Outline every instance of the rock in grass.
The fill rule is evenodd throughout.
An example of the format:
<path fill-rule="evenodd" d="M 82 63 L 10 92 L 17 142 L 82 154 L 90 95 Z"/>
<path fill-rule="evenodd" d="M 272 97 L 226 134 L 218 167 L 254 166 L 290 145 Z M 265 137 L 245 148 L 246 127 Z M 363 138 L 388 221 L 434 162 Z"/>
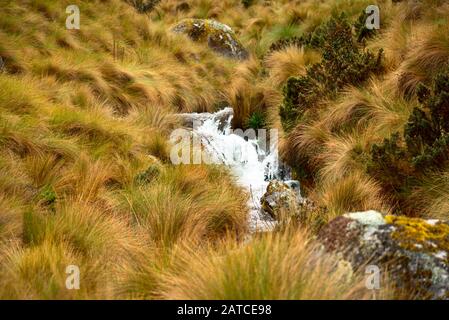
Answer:
<path fill-rule="evenodd" d="M 183 33 L 188 35 L 192 40 L 207 43 L 210 48 L 222 55 L 231 58 L 242 60 L 247 59 L 249 56 L 248 52 L 238 40 L 233 30 L 228 26 L 214 20 L 204 19 L 184 19 L 173 28 L 174 33 Z"/>
<path fill-rule="evenodd" d="M 349 261 L 355 270 L 367 264 L 374 264 L 380 267 L 388 267 L 389 274 L 398 287 L 413 290 L 419 298 L 442 299 L 449 299 L 449 225 L 447 221 L 432 220 L 388 215 L 384 217 L 378 212 L 373 211 L 346 214 L 333 220 L 321 230 L 319 237 L 327 250 L 340 252 L 345 260 Z"/>
<path fill-rule="evenodd" d="M 262 210 L 267 213 L 275 219 L 279 219 L 279 217 L 282 211 L 289 212 L 295 212 L 302 201 L 300 194 L 299 182 L 295 181 L 284 182 L 276 180 L 272 180 L 268 185 L 265 194 L 262 196 L 261 201 Z"/>

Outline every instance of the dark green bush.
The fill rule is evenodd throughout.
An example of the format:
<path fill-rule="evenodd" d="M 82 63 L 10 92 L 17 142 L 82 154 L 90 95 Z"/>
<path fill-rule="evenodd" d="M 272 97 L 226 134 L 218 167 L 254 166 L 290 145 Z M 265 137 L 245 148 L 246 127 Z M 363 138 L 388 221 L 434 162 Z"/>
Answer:
<path fill-rule="evenodd" d="M 268 54 L 274 51 L 278 51 L 290 46 L 319 49 L 323 47 L 325 43 L 326 35 L 329 31 L 329 24 L 323 24 L 315 29 L 313 32 L 307 33 L 298 37 L 297 36 L 287 39 L 282 39 L 275 41 L 277 42 L 272 43 L 268 51 Z M 366 28 L 366 19 L 368 18 L 368 14 L 362 11 L 360 15 L 353 25 L 349 27 L 353 36 L 358 42 L 363 44 L 365 39 L 369 39 L 376 34 L 377 30 L 373 29 L 373 30 Z M 342 15 L 338 18 L 344 18 L 344 15 Z"/>
<path fill-rule="evenodd" d="M 242 0 L 242 3 L 245 8 L 249 8 L 254 2 L 254 0 Z"/>
<path fill-rule="evenodd" d="M 148 13 L 154 10 L 161 0 L 127 0 L 128 2 L 129 3 L 135 7 L 138 12 L 143 13 Z"/>
<path fill-rule="evenodd" d="M 246 127 L 247 127 L 255 130 L 264 128 L 266 125 L 266 117 L 262 112 L 256 111 L 249 117 L 248 121 L 247 119 Z"/>
<path fill-rule="evenodd" d="M 420 109 L 415 108 L 408 122 L 404 131 L 404 135 L 408 150 L 412 156 L 412 162 L 415 167 L 421 171 L 430 168 L 440 168 L 446 165 L 449 159 L 449 67 L 445 72 L 439 73 L 435 78 L 430 88 L 422 84 L 419 85 L 417 91 L 418 99 L 422 106 Z"/>
<path fill-rule="evenodd" d="M 304 111 L 312 105 L 319 98 L 318 94 L 317 86 L 312 77 L 306 76 L 300 77 L 290 77 L 283 89 L 283 102 L 280 108 L 280 115 L 283 127 L 285 131 L 290 131 L 295 126 L 297 121 L 302 115 Z"/>
<path fill-rule="evenodd" d="M 368 172 L 381 182 L 385 190 L 392 194 L 399 203 L 405 200 L 409 192 L 416 182 L 430 171 L 438 170 L 448 165 L 449 161 L 449 67 L 447 70 L 437 75 L 434 79 L 430 88 L 420 83 L 417 89 L 417 95 L 421 106 L 414 109 L 406 125 L 401 140 L 399 133 L 394 134 L 390 139 L 386 139 L 381 146 L 373 145 L 371 152 L 371 161 L 368 167 Z"/>
<path fill-rule="evenodd" d="M 389 139 L 385 139 L 381 145 L 373 145 L 371 151 L 371 160 L 368 165 L 368 173 L 380 182 L 385 192 L 394 196 L 394 200 L 400 204 L 404 202 L 410 191 L 411 180 L 414 175 L 406 150 L 400 147 L 401 138 L 399 133 L 395 133 Z"/>
<path fill-rule="evenodd" d="M 140 173 L 135 177 L 135 181 L 137 184 L 144 185 L 149 183 L 159 176 L 160 174 L 160 168 L 156 165 L 150 165 L 146 170 Z"/>
<path fill-rule="evenodd" d="M 382 49 L 376 55 L 359 47 L 354 39 L 352 28 L 345 15 L 341 14 L 340 16 L 333 17 L 326 23 L 311 34 L 301 37 L 298 41 L 309 47 L 319 49 L 322 54 L 322 61 L 307 68 L 306 75 L 288 79 L 283 91 L 284 99 L 280 109 L 280 114 L 284 130 L 289 131 L 295 126 L 306 110 L 316 105 L 320 100 L 335 97 L 344 86 L 360 84 L 372 74 L 381 70 Z"/>
<path fill-rule="evenodd" d="M 358 42 L 362 43 L 367 39 L 371 38 L 372 37 L 376 34 L 376 30 L 374 29 L 368 29 L 366 26 L 366 21 L 369 15 L 364 11 L 362 11 L 359 17 L 355 23 L 354 26 L 355 36 Z"/>

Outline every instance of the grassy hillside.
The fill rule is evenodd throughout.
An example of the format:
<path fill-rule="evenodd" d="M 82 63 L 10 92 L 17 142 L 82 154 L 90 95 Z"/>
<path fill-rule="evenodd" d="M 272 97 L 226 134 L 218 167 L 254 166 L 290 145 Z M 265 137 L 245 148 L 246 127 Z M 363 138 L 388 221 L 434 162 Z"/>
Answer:
<path fill-rule="evenodd" d="M 397 132 L 402 133 L 414 108 L 422 106 L 416 91 L 420 82 L 431 88 L 436 75 L 449 60 L 448 5 L 441 1 L 377 1 L 381 10 L 381 29 L 362 43 L 355 44 L 355 54 L 383 49 L 382 67 L 364 75 L 362 80 L 344 82 L 328 96 L 320 94 L 300 116 L 284 117 L 281 111 L 289 97 L 287 93 L 291 77 L 308 77 L 309 69 L 323 61 L 323 48 L 299 44 L 293 40 L 317 31 L 334 16 L 344 12 L 352 25 L 371 1 L 357 0 L 290 1 L 190 0 L 162 0 L 153 11 L 139 12 L 131 1 L 113 0 L 71 1 L 33 0 L 5 1 L 0 12 L 0 54 L 5 66 L 0 72 L 0 298 L 52 299 L 121 298 L 303 298 L 370 298 L 361 276 L 343 271 L 332 256 L 315 257 L 313 234 L 293 226 L 247 241 L 247 195 L 236 185 L 225 168 L 204 165 L 175 166 L 170 163 L 168 135 L 179 126 L 173 113 L 214 111 L 229 103 L 235 110 L 234 127 L 262 126 L 279 128 L 282 139 L 282 154 L 306 187 L 307 196 L 326 209 L 306 226 L 311 228 L 345 212 L 369 209 L 448 218 L 448 170 L 445 166 L 415 174 L 412 182 L 399 181 L 404 189 L 399 193 L 382 174 L 384 166 L 373 167 L 372 147 Z M 251 57 L 241 62 L 222 57 L 204 45 L 169 30 L 182 18 L 212 18 L 231 26 Z M 66 6 L 77 3 L 81 12 L 81 30 L 65 30 Z M 67 265 L 81 266 L 81 290 L 67 290 L 65 286 Z M 389 288 L 380 297 L 392 297 Z M 241 288 L 241 274 L 248 274 Z"/>
<path fill-rule="evenodd" d="M 0 146 L 0 201 L 1 205 L 0 234 L 1 247 L 0 296 L 4 298 L 109 298 L 128 295 L 128 282 L 143 275 L 130 267 L 164 264 L 153 256 L 168 254 L 170 248 L 185 240 L 195 242 L 220 240 L 226 233 L 243 234 L 246 228 L 246 196 L 235 186 L 223 169 L 198 166 L 194 168 L 178 167 L 169 165 L 167 136 L 176 123 L 170 115 L 174 112 L 211 110 L 223 99 L 221 89 L 229 80 L 235 66 L 184 37 L 171 35 L 168 24 L 150 19 L 123 1 L 83 1 L 79 3 L 82 20 L 80 30 L 65 30 L 66 4 L 62 1 L 9 1 L 0 17 L 0 54 L 5 62 L 5 69 L 0 75 Z M 78 292 L 65 289 L 65 267 L 70 264 L 80 265 L 83 284 Z M 114 41 L 119 48 L 119 54 L 114 53 Z"/>

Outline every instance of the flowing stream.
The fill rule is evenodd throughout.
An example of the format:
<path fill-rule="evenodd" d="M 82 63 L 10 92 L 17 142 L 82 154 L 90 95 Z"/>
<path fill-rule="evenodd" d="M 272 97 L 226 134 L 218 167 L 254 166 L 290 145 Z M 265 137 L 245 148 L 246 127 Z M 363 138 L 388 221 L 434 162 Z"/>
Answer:
<path fill-rule="evenodd" d="M 261 210 L 260 200 L 265 192 L 270 180 L 276 179 L 285 181 L 290 179 L 290 171 L 279 162 L 277 148 L 277 135 L 275 131 L 269 131 L 264 136 L 263 131 L 253 131 L 253 135 L 245 136 L 242 131 L 232 130 L 231 123 L 233 116 L 233 109 L 229 107 L 215 113 L 192 113 L 180 115 L 185 124 L 192 127 L 193 136 L 201 143 L 201 147 L 210 158 L 211 163 L 222 164 L 228 166 L 239 184 L 249 192 L 250 196 L 248 204 L 250 208 L 249 223 L 251 231 L 271 231 L 275 225 L 275 221 L 267 214 Z"/>

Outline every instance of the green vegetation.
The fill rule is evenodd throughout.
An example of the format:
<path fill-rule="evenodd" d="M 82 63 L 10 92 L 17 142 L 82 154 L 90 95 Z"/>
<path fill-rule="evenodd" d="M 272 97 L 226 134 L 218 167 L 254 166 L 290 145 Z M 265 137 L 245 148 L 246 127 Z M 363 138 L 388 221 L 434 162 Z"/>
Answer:
<path fill-rule="evenodd" d="M 143 13 L 147 13 L 153 11 L 156 7 L 161 1 L 162 0 L 128 0 L 128 2 L 134 6 L 139 12 Z"/>
<path fill-rule="evenodd" d="M 353 38 L 352 29 L 344 14 L 333 18 L 308 36 L 298 39 L 303 46 L 322 50 L 322 61 L 307 68 L 307 75 L 289 79 L 283 91 L 284 100 L 280 110 L 280 114 L 284 129 L 287 133 L 294 127 L 301 118 L 305 111 L 317 104 L 320 100 L 328 98 L 335 98 L 336 94 L 346 85 L 361 84 L 373 74 L 381 71 L 382 49 L 375 55 L 358 47 Z"/>
<path fill-rule="evenodd" d="M 448 164 L 449 144 L 449 71 L 444 71 L 436 75 L 430 88 L 421 83 L 417 89 L 418 100 L 421 106 L 415 107 L 404 129 L 402 140 L 399 133 L 394 133 L 390 139 L 385 139 L 382 145 L 373 145 L 371 153 L 372 157 L 367 171 L 381 181 L 388 192 L 396 196 L 400 204 L 403 203 L 403 197 L 409 196 L 412 188 L 422 176 L 432 171 L 442 169 Z"/>
<path fill-rule="evenodd" d="M 260 112 L 256 111 L 250 117 L 247 122 L 247 127 L 251 128 L 255 130 L 264 128 L 266 125 L 265 115 Z"/>
<path fill-rule="evenodd" d="M 380 31 L 367 31 L 363 23 L 370 0 L 296 0 L 250 1 L 234 0 L 144 1 L 104 0 L 78 1 L 81 13 L 81 30 L 66 30 L 66 3 L 47 0 L 19 1 L 6 0 L 0 12 L 0 171 L 0 299 L 158 299 L 165 298 L 288 299 L 371 298 L 363 288 L 364 278 L 341 267 L 334 255 L 323 255 L 313 237 L 326 222 L 349 211 L 374 210 L 448 219 L 449 206 L 449 102 L 449 59 L 448 6 L 442 0 L 377 1 L 382 14 Z M 170 133 L 180 125 L 174 114 L 188 112 L 212 112 L 229 105 L 234 108 L 233 128 L 279 129 L 281 157 L 293 168 L 295 177 L 300 179 L 302 192 L 312 204 L 300 212 L 284 212 L 280 226 L 271 234 L 248 235 L 248 197 L 225 168 L 208 165 L 174 166 L 169 162 Z M 231 27 L 239 44 L 245 49 L 245 59 L 231 59 L 215 52 L 203 33 L 192 34 L 203 42 L 172 30 L 181 21 L 199 21 L 195 19 L 216 20 Z M 80 290 L 66 290 L 66 266 L 73 264 L 80 267 L 82 278 Z M 388 288 L 379 298 L 391 296 Z"/>

